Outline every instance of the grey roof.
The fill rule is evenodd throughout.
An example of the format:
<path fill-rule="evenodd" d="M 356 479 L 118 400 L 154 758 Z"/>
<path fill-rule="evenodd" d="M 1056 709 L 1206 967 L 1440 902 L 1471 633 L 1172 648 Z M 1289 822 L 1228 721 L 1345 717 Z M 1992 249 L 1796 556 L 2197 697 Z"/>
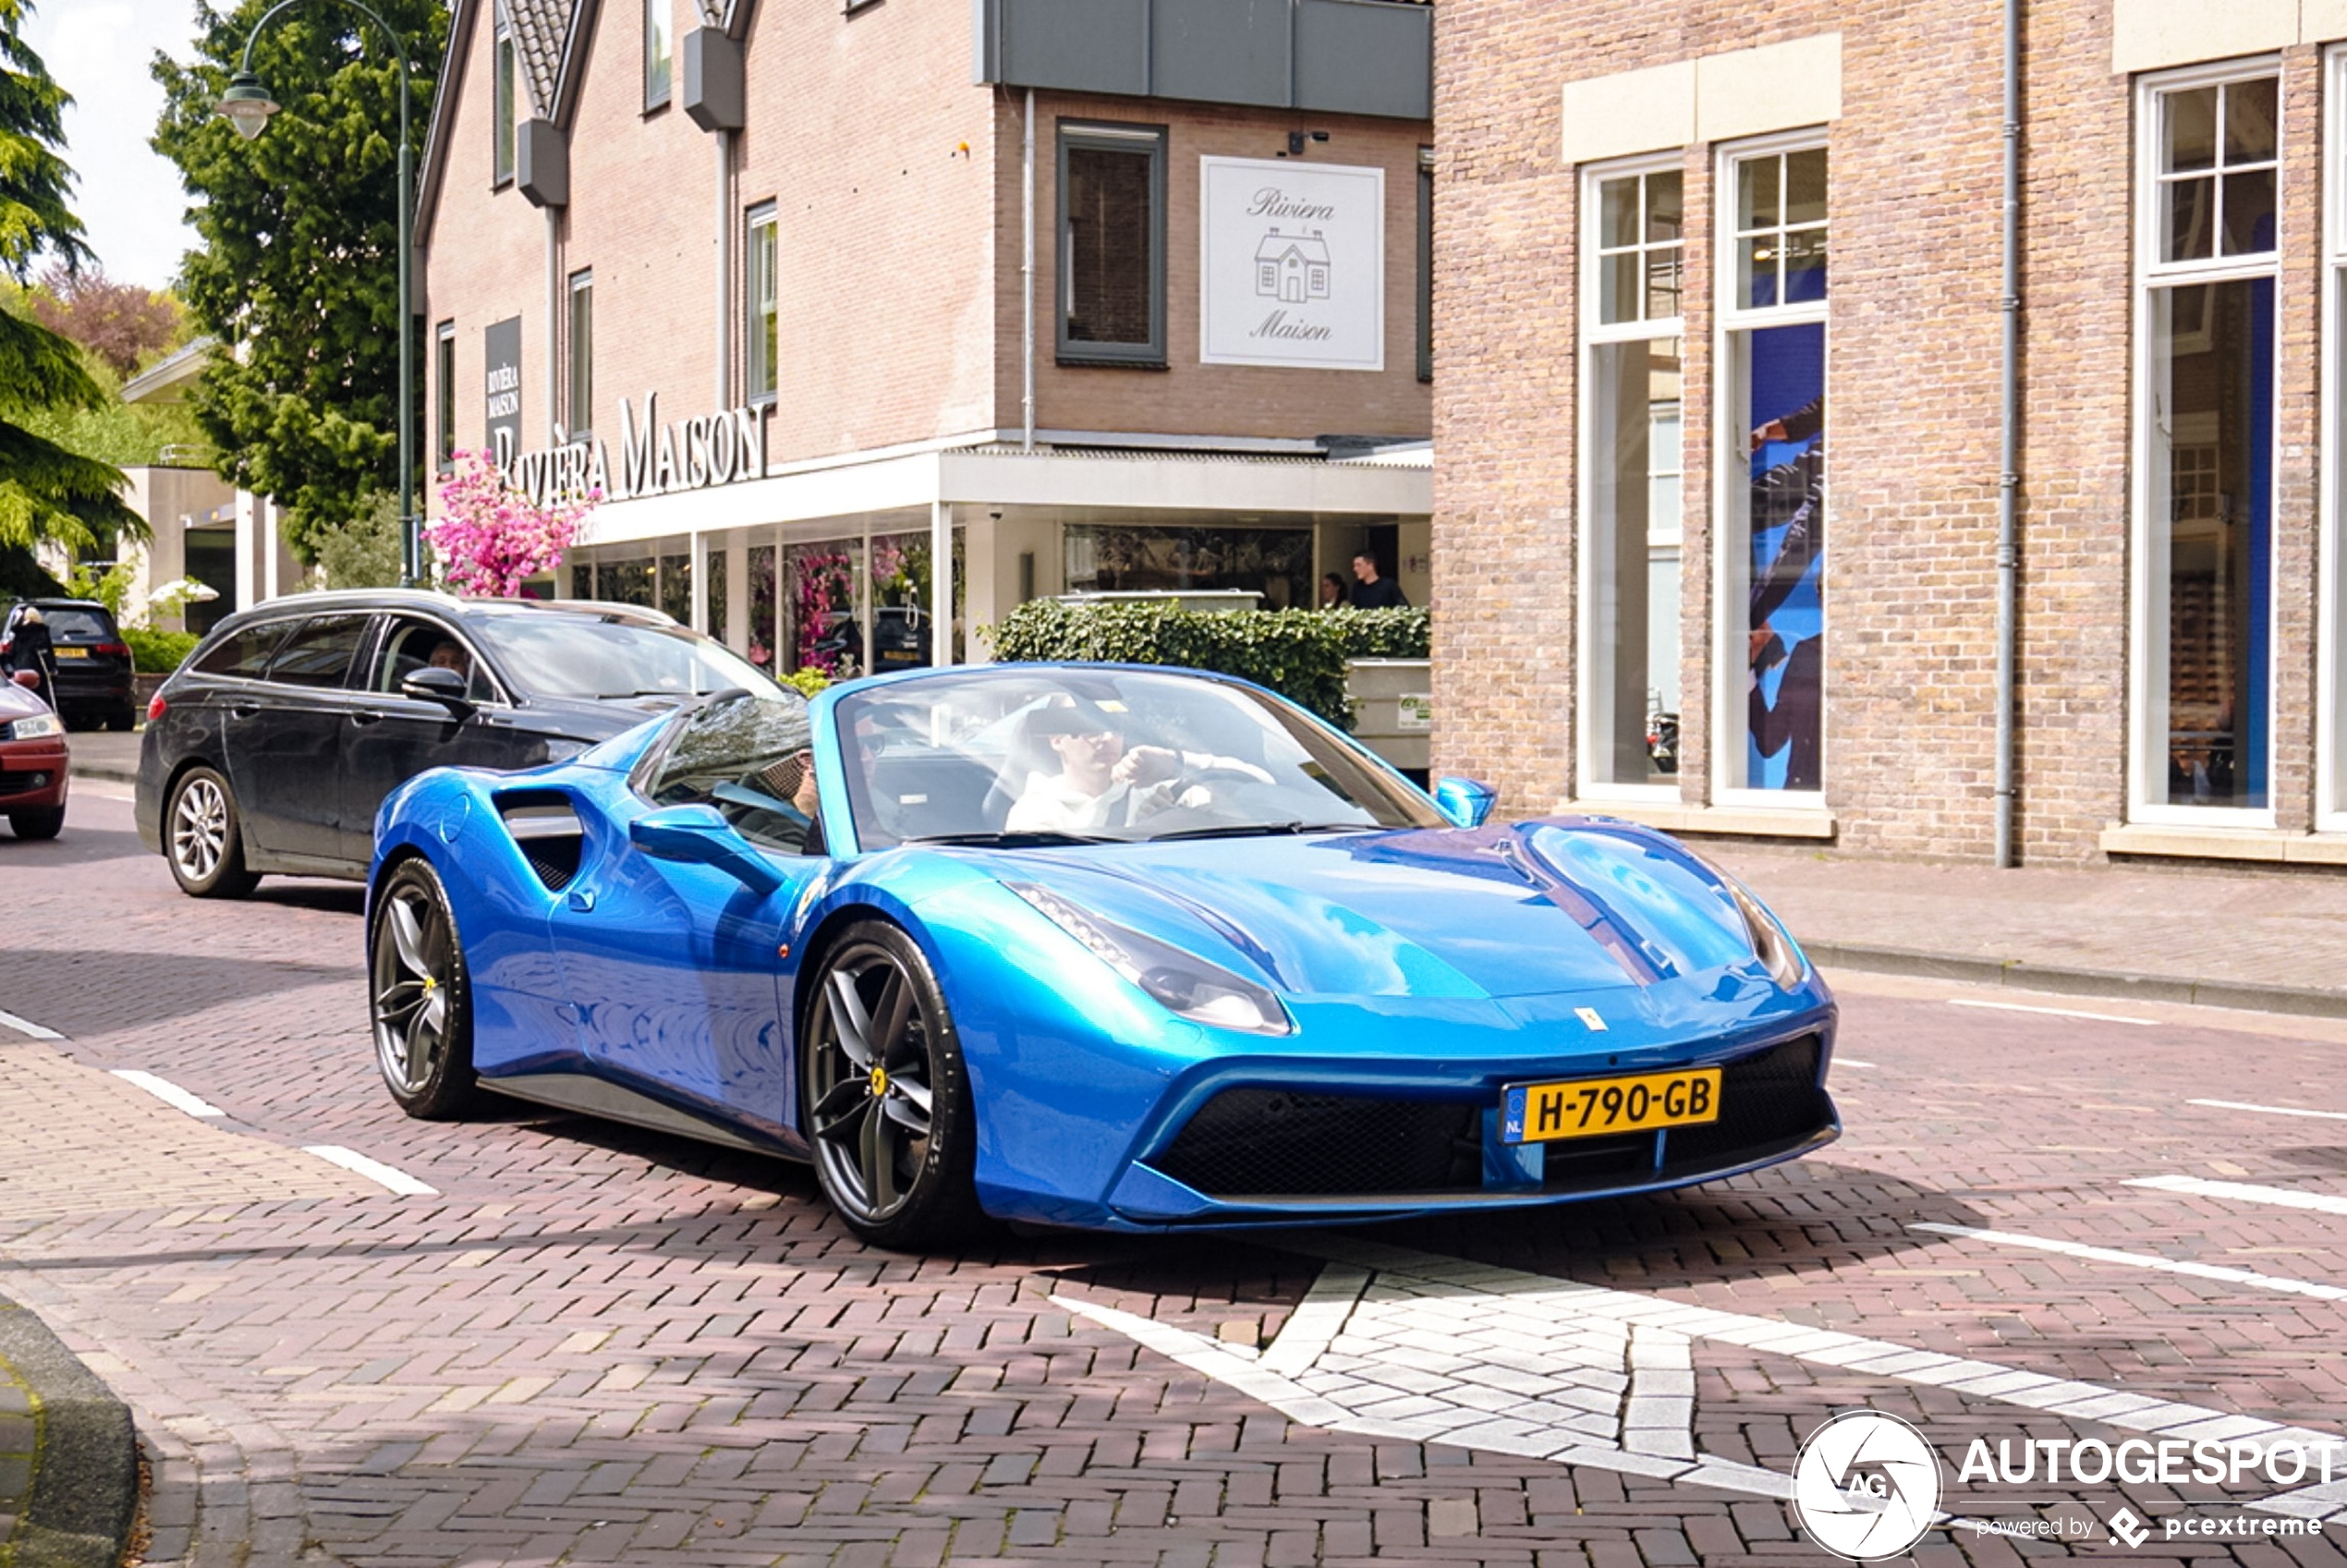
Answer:
<path fill-rule="evenodd" d="M 517 46 L 517 53 L 534 114 L 552 117 L 565 48 L 579 8 L 578 0 L 500 0 L 501 8 Z"/>

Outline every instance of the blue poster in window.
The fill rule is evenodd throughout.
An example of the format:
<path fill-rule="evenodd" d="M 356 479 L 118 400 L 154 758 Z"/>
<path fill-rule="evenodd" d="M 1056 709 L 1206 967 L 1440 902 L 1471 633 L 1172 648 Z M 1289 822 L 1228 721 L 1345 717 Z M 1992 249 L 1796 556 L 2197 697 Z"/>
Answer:
<path fill-rule="evenodd" d="M 1748 520 L 1749 575 L 1746 785 L 1755 788 L 1812 791 L 1821 788 L 1823 577 L 1825 555 L 1825 409 L 1823 387 L 1824 326 L 1814 322 L 1753 331 L 1748 348 L 1750 440 Z"/>

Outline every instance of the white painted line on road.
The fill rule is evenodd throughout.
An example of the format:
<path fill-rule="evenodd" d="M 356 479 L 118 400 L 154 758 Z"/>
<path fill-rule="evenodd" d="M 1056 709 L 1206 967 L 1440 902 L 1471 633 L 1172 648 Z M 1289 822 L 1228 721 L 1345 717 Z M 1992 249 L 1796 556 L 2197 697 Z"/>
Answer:
<path fill-rule="evenodd" d="M 2089 1260 L 2179 1274 L 2328 1300 L 2347 1300 L 2347 1288 L 2220 1266 L 2129 1252 L 2007 1232 L 1928 1222 L 1915 1222 L 1909 1229 L 2069 1256 Z"/>
<path fill-rule="evenodd" d="M 138 1070 L 113 1070 L 112 1075 L 142 1090 L 169 1105 L 191 1116 L 201 1118 L 217 1118 L 225 1116 L 225 1112 L 189 1091 L 157 1076 Z"/>
<path fill-rule="evenodd" d="M 1831 1060 L 1831 1065 L 1865 1069 L 1875 1069 L 1878 1064 L 1871 1062 L 1856 1060 L 1836 1055 Z"/>
<path fill-rule="evenodd" d="M 437 1196 L 436 1189 L 397 1169 L 340 1146 L 306 1146 L 305 1151 L 375 1182 L 395 1194 L 406 1196 Z"/>
<path fill-rule="evenodd" d="M 2347 1216 L 2347 1197 L 2272 1186 L 2212 1180 L 2178 1174 L 2128 1180 L 2122 1185 L 2175 1193 L 2258 1203 Z"/>
<path fill-rule="evenodd" d="M 58 1032 L 43 1027 L 9 1012 L 0 1009 L 0 1027 L 5 1027 L 38 1039 L 51 1040 L 61 1039 L 66 1038 Z"/>
<path fill-rule="evenodd" d="M 2193 1099 L 2185 1102 L 2198 1106 L 2306 1118 L 2347 1121 L 2347 1112 L 2331 1112 L 2299 1108 L 2280 1107 L 2209 1099 Z"/>
<path fill-rule="evenodd" d="M 2010 1011 L 2156 1027 L 2159 1020 L 2064 1008 L 2041 1006 L 1984 1000 L 1947 998 L 1949 1005 L 1984 1009 Z"/>

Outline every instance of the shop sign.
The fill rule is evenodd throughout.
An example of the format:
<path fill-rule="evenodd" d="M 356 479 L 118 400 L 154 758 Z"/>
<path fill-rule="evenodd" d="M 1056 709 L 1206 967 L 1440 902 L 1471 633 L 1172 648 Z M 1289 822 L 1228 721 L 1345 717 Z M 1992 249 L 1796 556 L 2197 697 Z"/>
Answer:
<path fill-rule="evenodd" d="M 1201 168 L 1200 359 L 1201 363 L 1375 371 L 1383 369 L 1383 169 L 1203 155 Z"/>
<path fill-rule="evenodd" d="M 663 424 L 658 423 L 655 393 L 647 392 L 640 424 L 627 398 L 619 399 L 619 463 L 614 469 L 603 442 L 582 440 L 514 456 L 509 446 L 497 448 L 498 465 L 508 485 L 542 505 L 599 492 L 604 500 L 614 501 L 713 487 L 763 478 L 767 465 L 767 419 L 772 407 L 742 407 Z"/>
<path fill-rule="evenodd" d="M 487 325 L 483 332 L 484 354 L 485 444 L 493 453 L 508 454 L 518 444 L 521 423 L 521 321 L 518 316 Z"/>

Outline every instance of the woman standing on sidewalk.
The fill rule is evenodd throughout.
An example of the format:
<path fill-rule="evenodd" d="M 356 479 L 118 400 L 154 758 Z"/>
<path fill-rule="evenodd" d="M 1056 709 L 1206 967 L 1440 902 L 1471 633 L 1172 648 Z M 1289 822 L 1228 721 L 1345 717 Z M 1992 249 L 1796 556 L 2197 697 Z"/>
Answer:
<path fill-rule="evenodd" d="M 9 675 L 30 670 L 37 677 L 35 691 L 55 711 L 54 645 L 43 616 L 37 607 L 27 605 L 7 640 L 5 650 Z"/>

